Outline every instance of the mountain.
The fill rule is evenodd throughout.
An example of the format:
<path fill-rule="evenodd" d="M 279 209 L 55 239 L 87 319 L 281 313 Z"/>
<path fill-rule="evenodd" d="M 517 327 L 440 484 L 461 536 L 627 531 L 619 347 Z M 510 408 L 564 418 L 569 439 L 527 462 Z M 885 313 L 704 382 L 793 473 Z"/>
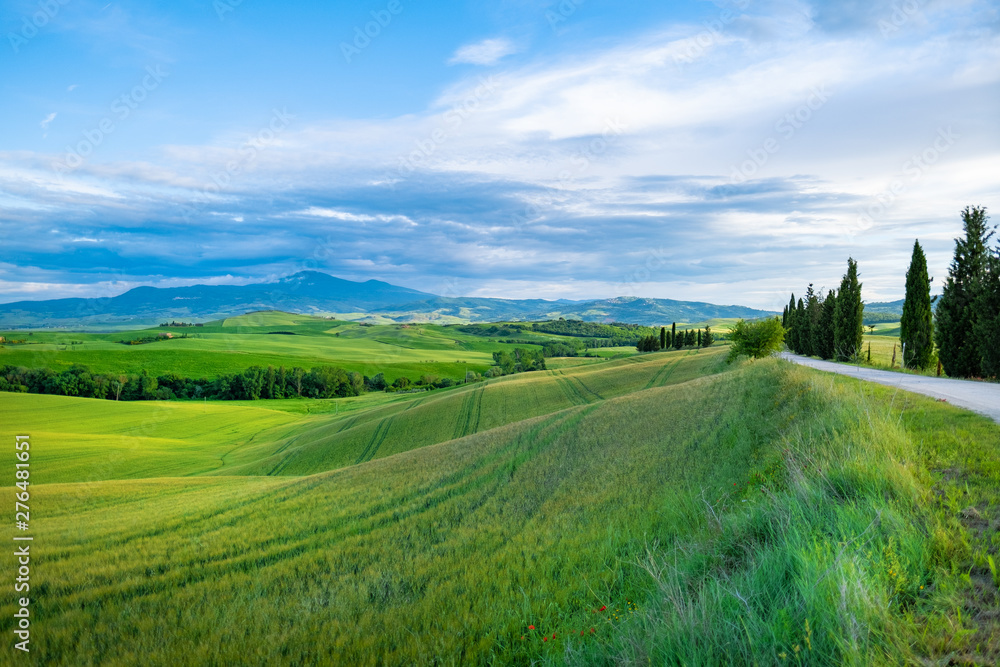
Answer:
<path fill-rule="evenodd" d="M 647 325 L 661 325 L 673 322 L 700 322 L 712 319 L 741 317 L 747 319 L 769 316 L 776 313 L 739 306 L 722 306 L 706 303 L 635 297 L 618 297 L 600 300 L 578 301 L 515 300 L 484 298 L 437 298 L 409 304 L 402 309 L 389 308 L 377 309 L 372 312 L 388 315 L 392 319 L 403 318 L 415 314 L 432 315 L 436 318 L 454 318 L 472 321 L 535 320 L 561 318 L 600 322 L 623 322 Z"/>
<path fill-rule="evenodd" d="M 904 302 L 903 298 L 898 300 L 889 302 L 879 302 L 865 303 L 864 308 L 864 313 L 880 313 L 901 314 Z"/>
<path fill-rule="evenodd" d="M 304 271 L 272 282 L 238 286 L 224 285 L 202 285 L 168 288 L 138 287 L 111 298 L 77 298 L 40 301 L 22 301 L 0 305 L 0 323 L 6 326 L 55 326 L 144 323 L 167 319 L 188 321 L 218 319 L 251 311 L 277 309 L 303 313 L 326 312 L 352 313 L 369 311 L 380 306 L 431 298 L 435 295 L 374 280 L 358 282 L 341 279 L 317 271 Z"/>
<path fill-rule="evenodd" d="M 223 318 L 259 310 L 280 310 L 309 314 L 352 314 L 352 319 L 364 317 L 374 320 L 476 322 L 511 320 L 540 320 L 560 317 L 603 322 L 616 321 L 650 325 L 667 324 L 671 322 L 697 322 L 718 318 L 755 318 L 775 314 L 741 306 L 721 306 L 707 303 L 631 297 L 584 301 L 528 299 L 523 300 L 467 297 L 443 297 L 375 280 L 357 282 L 341 279 L 317 271 L 304 271 L 273 282 L 238 286 L 224 285 L 200 285 L 170 288 L 138 287 L 114 297 L 89 299 L 77 298 L 0 304 L 0 327 L 150 325 L 164 320 L 203 321 Z"/>

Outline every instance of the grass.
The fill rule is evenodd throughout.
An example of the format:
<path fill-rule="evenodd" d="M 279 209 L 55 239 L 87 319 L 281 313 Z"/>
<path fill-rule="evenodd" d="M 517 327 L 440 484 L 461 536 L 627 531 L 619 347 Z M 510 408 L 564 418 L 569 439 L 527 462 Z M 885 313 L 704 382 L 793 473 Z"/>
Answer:
<path fill-rule="evenodd" d="M 105 413 L 87 399 L 0 394 L 1 438 L 12 441 L 13 429 L 32 432 L 32 470 L 40 483 L 32 488 L 34 652 L 49 664 L 799 664 L 906 664 L 923 660 L 994 664 L 1000 657 L 999 597 L 990 568 L 1000 522 L 1000 426 L 947 404 L 773 360 L 722 367 L 724 348 L 637 356 L 511 377 L 430 394 L 374 395 L 336 402 L 283 401 L 249 404 L 104 404 L 136 412 Z M 130 438 L 129 425 L 145 424 L 138 446 L 123 457 L 121 478 L 76 482 L 71 475 L 97 463 L 72 437 Z M 12 630 L 11 597 L 0 597 L 0 632 Z M 12 580 L 13 559 L 0 559 L 0 577 Z M 14 660 L 9 642 L 0 648 L 4 661 Z"/>
<path fill-rule="evenodd" d="M 52 332 L 4 332 L 8 338 L 28 340 L 28 344 L 0 346 L 0 364 L 66 369 L 79 363 L 98 373 L 137 373 L 144 369 L 155 375 L 172 372 L 195 378 L 240 372 L 252 365 L 280 367 L 334 365 L 373 376 L 381 371 L 390 382 L 401 375 L 414 379 L 426 374 L 463 378 L 467 370 L 483 372 L 492 364 L 492 352 L 516 346 L 464 334 L 452 327 L 399 325 L 364 327 L 356 324 L 282 313 L 255 313 L 197 327 L 165 328 L 103 334 Z M 139 338 L 158 333 L 172 333 L 176 338 L 140 345 L 123 345 L 115 341 Z"/>

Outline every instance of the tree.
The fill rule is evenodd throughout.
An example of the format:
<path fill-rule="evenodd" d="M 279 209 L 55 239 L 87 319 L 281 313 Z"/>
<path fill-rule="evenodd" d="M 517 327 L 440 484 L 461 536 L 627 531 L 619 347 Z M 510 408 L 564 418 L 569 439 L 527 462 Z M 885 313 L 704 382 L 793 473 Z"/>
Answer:
<path fill-rule="evenodd" d="M 796 335 L 797 331 L 796 324 L 796 305 L 794 293 L 792 293 L 788 309 L 787 321 L 784 327 L 787 329 L 786 340 L 787 347 L 793 351 L 797 351 Z"/>
<path fill-rule="evenodd" d="M 682 331 L 680 335 L 677 334 L 676 329 L 676 323 L 673 323 L 672 328 L 672 335 L 673 347 L 677 349 L 681 349 L 684 344 L 684 335 Z"/>
<path fill-rule="evenodd" d="M 731 330 L 730 336 L 732 343 L 727 361 L 731 362 L 740 356 L 745 355 L 755 359 L 766 357 L 781 349 L 784 340 L 785 332 L 780 320 L 776 317 L 748 323 L 741 318 Z"/>
<path fill-rule="evenodd" d="M 807 338 L 808 348 L 807 354 L 811 356 L 818 355 L 817 348 L 819 329 L 819 324 L 822 314 L 822 305 L 820 301 L 819 296 L 814 290 L 812 284 L 810 283 L 807 290 L 805 304 L 806 317 L 808 334 Z"/>
<path fill-rule="evenodd" d="M 906 274 L 905 296 L 900 325 L 900 339 L 903 346 L 904 366 L 925 369 L 931 365 L 933 349 L 933 314 L 931 306 L 930 287 L 931 280 L 928 276 L 926 257 L 917 239 L 914 244 L 910 265 Z"/>
<path fill-rule="evenodd" d="M 983 377 L 1000 377 L 1000 244 L 996 250 L 988 259 L 987 270 L 977 302 L 978 319 L 974 333 L 979 346 Z"/>
<path fill-rule="evenodd" d="M 639 340 L 636 346 L 637 352 L 652 352 L 660 350 L 659 341 L 655 336 L 646 336 Z"/>
<path fill-rule="evenodd" d="M 979 330 L 976 304 L 985 281 L 989 256 L 987 244 L 993 233 L 987 226 L 986 208 L 980 207 L 966 207 L 961 214 L 965 235 L 964 239 L 957 239 L 952 263 L 937 305 L 935 334 L 940 360 L 947 374 L 954 377 L 968 377 L 982 375 L 982 363 L 979 346 L 974 337 L 974 331 Z"/>
<path fill-rule="evenodd" d="M 710 330 L 710 326 L 706 326 L 702 338 L 702 347 L 709 347 L 714 343 L 714 338 Z"/>
<path fill-rule="evenodd" d="M 815 354 L 823 359 L 832 359 L 835 354 L 834 329 L 834 321 L 837 295 L 835 290 L 829 290 L 823 302 L 821 315 L 819 321 L 815 338 L 816 344 Z"/>
<path fill-rule="evenodd" d="M 666 328 L 661 325 L 660 334 L 660 349 L 666 349 L 667 346 L 666 341 Z"/>
<path fill-rule="evenodd" d="M 803 300 L 801 297 L 797 303 L 795 319 L 796 331 L 794 339 L 796 346 L 795 351 L 800 354 L 809 355 L 809 348 L 808 344 L 809 338 L 809 334 L 807 316 Z"/>
<path fill-rule="evenodd" d="M 696 346 L 701 348 L 702 344 L 702 332 L 700 328 L 698 331 L 697 329 L 697 337 Z"/>
<path fill-rule="evenodd" d="M 843 277 L 836 301 L 834 315 L 834 347 L 835 359 L 843 361 L 850 360 L 860 353 L 863 343 L 863 303 L 861 297 L 861 284 L 858 280 L 857 263 L 853 258 L 848 258 L 848 271 Z"/>

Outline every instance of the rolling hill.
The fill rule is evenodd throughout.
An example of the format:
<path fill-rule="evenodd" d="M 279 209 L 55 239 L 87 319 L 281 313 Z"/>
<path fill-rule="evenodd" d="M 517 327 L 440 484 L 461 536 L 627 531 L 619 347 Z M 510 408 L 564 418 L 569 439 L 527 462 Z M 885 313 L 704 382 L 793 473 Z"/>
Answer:
<path fill-rule="evenodd" d="M 201 285 L 171 288 L 139 287 L 110 298 L 73 298 L 0 304 L 0 328 L 129 326 L 152 325 L 164 320 L 196 321 L 201 322 L 237 316 L 251 311 L 280 310 L 304 314 L 337 315 L 343 319 L 397 322 L 425 321 L 446 323 L 549 319 L 561 317 L 594 321 L 621 321 L 649 325 L 660 325 L 672 322 L 699 322 L 715 318 L 753 318 L 767 316 L 775 313 L 739 306 L 721 306 L 706 303 L 632 297 L 583 301 L 527 299 L 523 300 L 467 297 L 443 297 L 374 280 L 354 282 L 314 271 L 304 271 L 273 282 L 238 286 L 226 285 Z"/>

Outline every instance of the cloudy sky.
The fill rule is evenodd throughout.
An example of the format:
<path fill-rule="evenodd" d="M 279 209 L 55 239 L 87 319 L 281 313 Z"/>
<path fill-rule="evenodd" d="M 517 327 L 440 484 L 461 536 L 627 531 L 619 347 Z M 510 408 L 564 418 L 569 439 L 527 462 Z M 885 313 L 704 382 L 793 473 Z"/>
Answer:
<path fill-rule="evenodd" d="M 34 0 L 0 2 L 0 109 L 0 301 L 117 294 L 133 286 L 257 282 L 312 268 L 354 280 L 375 279 L 446 295 L 587 298 L 634 295 L 782 308 L 789 290 L 837 286 L 849 256 L 858 258 L 867 301 L 900 299 L 914 238 L 924 244 L 937 285 L 944 277 L 966 204 L 1000 208 L 1000 0 L 751 0 L 662 3 L 614 0 L 390 0 L 280 3 L 262 0 L 147 2 Z"/>

